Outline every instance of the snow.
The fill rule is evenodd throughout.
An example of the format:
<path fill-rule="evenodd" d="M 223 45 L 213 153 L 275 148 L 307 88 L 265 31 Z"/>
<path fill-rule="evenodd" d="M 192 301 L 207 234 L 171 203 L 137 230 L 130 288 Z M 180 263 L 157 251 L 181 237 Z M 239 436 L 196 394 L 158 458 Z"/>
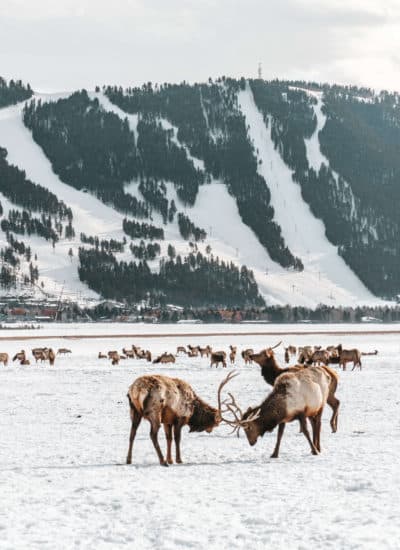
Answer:
<path fill-rule="evenodd" d="M 248 82 L 246 89 L 238 93 L 238 102 L 249 127 L 249 135 L 262 162 L 259 166 L 259 172 L 265 179 L 271 193 L 271 203 L 275 211 L 275 220 L 281 227 L 284 240 L 293 254 L 301 258 L 305 267 L 304 272 L 300 274 L 289 274 L 287 278 L 291 280 L 294 287 L 304 296 L 303 304 L 308 306 L 313 299 L 315 306 L 318 302 L 334 304 L 350 304 L 380 302 L 366 288 L 338 254 L 337 248 L 326 239 L 324 223 L 314 217 L 308 205 L 301 196 L 300 186 L 293 181 L 291 171 L 275 148 L 270 133 L 271 123 L 267 127 L 260 112 L 257 108 Z M 290 304 L 301 303 L 294 291 Z M 286 286 L 290 288 L 290 281 L 286 280 Z"/>
<path fill-rule="evenodd" d="M 189 434 L 186 427 L 181 440 L 184 464 L 161 468 L 148 436 L 149 426 L 144 420 L 136 437 L 132 466 L 124 465 L 129 437 L 129 416 L 126 392 L 133 380 L 142 374 L 160 372 L 187 380 L 201 397 L 215 406 L 217 385 L 230 369 L 210 369 L 207 360 L 179 357 L 174 367 L 153 365 L 129 360 L 117 367 L 96 358 L 98 352 L 130 345 L 133 339 L 72 340 L 63 340 L 64 327 L 58 326 L 59 340 L 47 340 L 45 336 L 53 327 L 40 330 L 44 340 L 2 342 L 0 348 L 11 353 L 38 345 L 71 348 L 72 356 L 57 358 L 55 368 L 40 365 L 0 367 L 0 548 L 58 549 L 71 548 L 117 548 L 129 546 L 142 549 L 216 548 L 221 549 L 262 548 L 397 549 L 400 532 L 397 513 L 399 507 L 400 481 L 398 474 L 398 458 L 400 451 L 400 425 L 398 420 L 397 359 L 400 350 L 397 336 L 360 334 L 339 337 L 345 347 L 357 347 L 366 351 L 377 348 L 379 356 L 364 357 L 364 370 L 341 372 L 337 395 L 341 401 L 338 433 L 331 434 L 328 423 L 330 411 L 324 413 L 321 456 L 312 456 L 297 423 L 289 424 L 284 435 L 279 459 L 269 459 L 277 433 L 267 434 L 251 448 L 242 434 L 239 439 L 229 434 L 229 428 L 220 427 L 211 434 Z M 187 343 L 210 343 L 215 348 L 228 349 L 229 344 L 258 349 L 276 343 L 276 337 L 251 336 L 254 327 L 247 327 L 248 333 L 233 337 L 220 335 L 205 337 L 134 340 L 156 353 Z M 242 365 L 241 360 L 237 367 L 240 374 L 229 387 L 243 407 L 260 403 L 270 390 L 261 378 L 258 367 Z M 334 335 L 289 336 L 292 344 L 337 344 L 339 339 Z M 195 326 L 193 330 L 206 332 L 217 327 Z M 216 331 L 237 330 L 236 326 L 224 325 Z M 93 326 L 99 330 L 113 329 L 113 325 Z M 161 448 L 165 448 L 164 437 L 160 429 Z M 326 326 L 314 326 L 313 330 L 326 330 Z M 352 326 L 357 331 L 365 330 L 365 326 Z M 276 354 L 283 363 L 281 348 Z M 270 324 L 269 329 L 283 330 Z"/>

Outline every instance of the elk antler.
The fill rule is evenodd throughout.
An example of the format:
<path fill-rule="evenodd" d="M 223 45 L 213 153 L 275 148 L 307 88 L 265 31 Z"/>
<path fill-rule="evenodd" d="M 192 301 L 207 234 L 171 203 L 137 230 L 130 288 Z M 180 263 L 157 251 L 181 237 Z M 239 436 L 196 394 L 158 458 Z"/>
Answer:
<path fill-rule="evenodd" d="M 272 350 L 278 347 L 282 344 L 282 341 L 278 342 L 277 344 L 270 348 Z"/>
<path fill-rule="evenodd" d="M 235 371 L 231 371 L 221 382 L 219 386 L 217 396 L 218 394 L 218 409 L 221 414 L 222 411 L 221 392 L 224 386 L 235 377 L 241 374 Z"/>

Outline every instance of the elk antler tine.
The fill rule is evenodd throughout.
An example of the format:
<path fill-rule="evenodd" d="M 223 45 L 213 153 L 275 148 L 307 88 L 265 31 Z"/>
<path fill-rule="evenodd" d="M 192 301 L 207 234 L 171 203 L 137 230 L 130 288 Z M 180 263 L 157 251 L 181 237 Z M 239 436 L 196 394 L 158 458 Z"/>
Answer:
<path fill-rule="evenodd" d="M 278 347 L 282 344 L 282 339 L 281 341 L 277 343 L 277 344 L 270 348 L 272 350 Z"/>

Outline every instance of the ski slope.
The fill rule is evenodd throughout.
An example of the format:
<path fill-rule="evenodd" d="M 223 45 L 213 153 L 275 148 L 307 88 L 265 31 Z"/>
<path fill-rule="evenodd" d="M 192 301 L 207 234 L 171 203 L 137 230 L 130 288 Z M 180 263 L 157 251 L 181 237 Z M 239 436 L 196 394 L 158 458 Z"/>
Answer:
<path fill-rule="evenodd" d="M 284 238 L 293 253 L 302 259 L 306 269 L 301 273 L 285 270 L 271 259 L 250 228 L 241 221 L 236 203 L 224 184 L 215 181 L 200 187 L 195 205 L 189 208 L 181 203 L 171 182 L 166 182 L 168 200 L 174 199 L 178 210 L 186 213 L 193 222 L 208 232 L 206 241 L 197 245 L 203 253 L 209 244 L 215 256 L 253 270 L 261 293 L 270 305 L 299 305 L 313 308 L 319 304 L 340 305 L 376 304 L 382 302 L 370 294 L 338 255 L 336 248 L 327 241 L 322 222 L 314 218 L 308 206 L 302 199 L 299 186 L 292 181 L 291 173 L 274 147 L 261 115 L 255 105 L 248 86 L 239 96 L 239 103 L 249 125 L 250 136 L 259 152 L 262 163 L 258 168 L 269 185 L 277 223 L 281 226 Z M 50 162 L 41 149 L 33 140 L 30 131 L 22 124 L 22 104 L 0 110 L 0 145 L 8 150 L 8 161 L 26 172 L 28 178 L 52 191 L 72 209 L 76 237 L 72 240 L 62 239 L 53 250 L 51 244 L 43 239 L 33 237 L 25 239 L 38 256 L 39 273 L 47 291 L 58 295 L 64 286 L 64 297 L 94 299 L 99 297 L 78 280 L 77 259 L 81 232 L 106 239 L 123 240 L 122 221 L 124 216 L 92 196 L 63 183 L 53 171 Z M 180 235 L 176 216 L 174 222 L 164 225 L 160 214 L 153 212 L 151 223 L 164 228 L 165 241 L 161 242 L 161 256 L 166 256 L 168 244 L 172 244 L 180 255 L 189 253 L 189 244 Z M 92 92 L 89 97 L 97 97 L 102 107 L 127 120 L 137 139 L 138 115 L 129 115 L 110 102 L 104 94 Z M 307 146 L 312 164 L 316 167 L 324 160 L 319 148 L 317 131 Z M 175 143 L 185 149 L 188 159 L 192 160 L 198 169 L 204 170 L 204 162 L 191 156 L 187 148 L 178 141 L 176 128 L 164 119 L 159 119 L 164 128 L 173 131 Z M 138 182 L 126 182 L 125 191 L 141 199 Z M 63 94 L 36 94 L 36 98 L 46 102 L 69 95 Z M 119 260 L 132 260 L 132 256 L 127 246 L 126 251 L 116 255 Z M 324 120 L 319 104 L 317 111 L 318 124 L 323 126 Z M 149 263 L 152 269 L 157 269 L 158 259 Z M 70 247 L 73 251 L 72 263 L 68 255 Z M 1 196 L 3 204 L 8 202 Z"/>
<path fill-rule="evenodd" d="M 334 305 L 343 304 L 371 303 L 377 301 L 338 254 L 337 249 L 326 239 L 324 223 L 314 217 L 308 205 L 302 198 L 299 185 L 293 181 L 291 169 L 286 165 L 275 147 L 270 135 L 270 129 L 265 124 L 261 113 L 256 106 L 249 84 L 246 89 L 238 93 L 238 102 L 249 127 L 249 135 L 258 153 L 258 158 L 263 162 L 259 167 L 259 172 L 265 179 L 271 193 L 271 203 L 275 211 L 275 220 L 282 229 L 282 235 L 291 252 L 296 256 L 300 257 L 305 267 L 304 272 L 293 279 L 293 284 L 301 288 L 301 292 L 322 297 L 321 302 Z M 313 144 L 314 161 L 317 162 L 318 154 L 317 147 Z M 308 292 L 304 285 L 308 286 Z"/>

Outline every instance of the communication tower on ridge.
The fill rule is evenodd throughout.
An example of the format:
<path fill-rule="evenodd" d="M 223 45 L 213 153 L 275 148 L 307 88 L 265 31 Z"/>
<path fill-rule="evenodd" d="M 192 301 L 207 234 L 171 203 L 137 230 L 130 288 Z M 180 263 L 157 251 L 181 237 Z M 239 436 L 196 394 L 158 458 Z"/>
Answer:
<path fill-rule="evenodd" d="M 260 61 L 258 64 L 258 79 L 262 79 L 262 65 Z"/>

